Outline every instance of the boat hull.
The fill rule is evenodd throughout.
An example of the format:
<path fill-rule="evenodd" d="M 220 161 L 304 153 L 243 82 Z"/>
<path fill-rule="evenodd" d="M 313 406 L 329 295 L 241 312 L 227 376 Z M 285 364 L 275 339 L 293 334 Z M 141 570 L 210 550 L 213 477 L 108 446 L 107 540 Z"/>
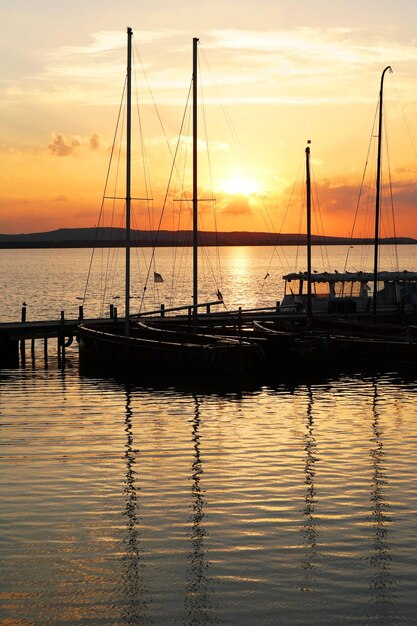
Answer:
<path fill-rule="evenodd" d="M 111 329 L 103 330 L 93 328 L 79 327 L 79 338 L 80 368 L 116 372 L 126 372 L 146 375 L 152 372 L 168 373 L 179 376 L 183 374 L 220 376 L 228 374 L 239 374 L 254 371 L 263 365 L 264 355 L 259 346 L 238 342 L 233 343 L 223 342 L 200 344 L 188 342 L 156 340 L 139 336 L 125 336 Z"/>
<path fill-rule="evenodd" d="M 333 347 L 339 362 L 348 363 L 356 365 L 375 365 L 384 369 L 391 366 L 396 367 L 404 367 L 412 369 L 417 366 L 417 343 L 413 341 L 398 340 L 391 338 L 335 336 L 330 336 L 329 341 Z"/>

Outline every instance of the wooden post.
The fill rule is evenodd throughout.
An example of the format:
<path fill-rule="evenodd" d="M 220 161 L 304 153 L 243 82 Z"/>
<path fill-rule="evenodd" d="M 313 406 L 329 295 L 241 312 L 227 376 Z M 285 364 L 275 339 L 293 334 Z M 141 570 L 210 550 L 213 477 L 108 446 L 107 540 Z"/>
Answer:
<path fill-rule="evenodd" d="M 117 307 L 115 306 L 113 310 L 113 313 L 114 321 L 118 322 L 117 321 L 118 314 L 117 310 Z"/>
<path fill-rule="evenodd" d="M 239 306 L 238 311 L 238 328 L 239 332 L 241 332 L 242 326 L 242 308 L 243 307 Z"/>
<path fill-rule="evenodd" d="M 23 339 L 21 340 L 20 341 L 20 346 L 21 362 L 21 366 L 24 368 L 26 365 L 26 359 L 25 344 L 25 340 Z"/>
<path fill-rule="evenodd" d="M 207 304 L 206 307 L 206 313 L 209 314 L 210 314 L 210 304 Z"/>
<path fill-rule="evenodd" d="M 44 337 L 44 359 L 45 367 L 47 367 L 48 351 L 48 342 L 47 337 Z"/>
<path fill-rule="evenodd" d="M 60 318 L 61 323 L 63 323 L 65 320 L 65 312 L 63 311 L 61 311 Z"/>
<path fill-rule="evenodd" d="M 64 368 L 65 364 L 65 336 L 61 333 L 59 333 L 58 336 L 57 340 L 58 358 L 58 367 L 63 368 Z"/>
<path fill-rule="evenodd" d="M 113 319 L 114 317 L 114 305 L 112 304 L 110 304 L 109 311 L 110 318 Z"/>
<path fill-rule="evenodd" d="M 27 308 L 25 304 L 22 306 L 21 313 L 21 322 L 24 323 L 26 322 L 26 308 Z"/>
<path fill-rule="evenodd" d="M 165 315 L 165 306 L 162 302 L 161 307 L 160 313 L 162 319 Z"/>
<path fill-rule="evenodd" d="M 35 361 L 35 338 L 31 338 L 31 354 L 32 362 L 34 365 Z"/>
<path fill-rule="evenodd" d="M 79 308 L 79 314 L 78 318 L 80 322 L 81 321 L 83 320 L 83 305 L 80 305 Z"/>

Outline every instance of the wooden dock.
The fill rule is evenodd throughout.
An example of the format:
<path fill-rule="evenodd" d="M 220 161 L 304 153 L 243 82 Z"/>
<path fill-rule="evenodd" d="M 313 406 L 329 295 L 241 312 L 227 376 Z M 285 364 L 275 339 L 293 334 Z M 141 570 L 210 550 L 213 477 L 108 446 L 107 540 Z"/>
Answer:
<path fill-rule="evenodd" d="M 49 341 L 56 339 L 58 362 L 63 364 L 65 361 L 65 349 L 71 345 L 76 337 L 78 325 L 82 321 L 79 319 L 73 319 L 67 320 L 63 318 L 59 320 L 8 322 L 0 323 L 0 368 L 9 367 L 18 367 L 20 362 L 23 366 L 26 361 L 26 342 L 30 343 L 30 348 L 32 360 L 34 360 L 35 354 L 35 340 L 43 340 L 43 351 L 45 360 L 48 356 Z M 84 323 L 105 324 L 111 322 L 111 318 L 99 318 L 101 319 L 82 320 Z"/>
<path fill-rule="evenodd" d="M 117 308 L 110 306 L 109 316 L 104 318 L 96 318 L 84 319 L 82 306 L 80 308 L 79 317 L 75 319 L 66 319 L 62 310 L 60 319 L 55 320 L 26 321 L 26 307 L 22 308 L 21 322 L 0 322 L 0 368 L 11 367 L 16 367 L 20 364 L 24 365 L 26 360 L 26 342 L 30 343 L 31 360 L 35 360 L 35 341 L 39 340 L 43 341 L 43 351 L 46 362 L 48 356 L 49 340 L 56 340 L 58 362 L 63 365 L 65 361 L 65 351 L 76 339 L 79 324 L 109 325 L 116 320 L 123 321 L 123 318 L 117 318 Z M 222 310 L 214 313 L 211 306 L 221 304 L 220 300 L 197 305 L 198 311 L 198 323 L 208 326 L 212 325 L 231 324 L 238 326 L 249 323 L 255 319 L 259 321 L 276 318 L 278 307 L 272 307 L 248 310 L 239 309 L 231 311 Z M 167 325 L 194 321 L 194 310 L 192 306 L 186 306 L 169 308 L 161 304 L 160 308 L 132 316 L 132 320 L 163 319 Z"/>

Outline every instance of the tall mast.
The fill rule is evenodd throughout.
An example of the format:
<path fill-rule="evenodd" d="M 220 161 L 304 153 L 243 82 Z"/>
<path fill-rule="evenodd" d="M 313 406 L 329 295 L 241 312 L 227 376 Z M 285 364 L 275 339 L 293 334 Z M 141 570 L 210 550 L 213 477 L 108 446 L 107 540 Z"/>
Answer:
<path fill-rule="evenodd" d="M 376 319 L 377 303 L 378 264 L 379 240 L 380 203 L 381 173 L 382 139 L 382 128 L 383 106 L 383 85 L 385 73 L 388 71 L 392 72 L 392 68 L 388 65 L 382 73 L 381 78 L 379 98 L 379 115 L 378 138 L 377 167 L 376 190 L 375 224 L 374 249 L 374 262 L 373 295 L 373 313 L 374 319 Z"/>
<path fill-rule="evenodd" d="M 192 92 L 193 104 L 193 147 L 192 151 L 193 157 L 193 317 L 197 318 L 198 292 L 198 199 L 197 195 L 198 173 L 197 168 L 198 164 L 197 159 L 197 76 L 197 52 L 198 38 L 193 38 L 193 88 Z"/>
<path fill-rule="evenodd" d="M 130 231 L 131 211 L 131 55 L 131 45 L 133 33 L 129 26 L 127 29 L 127 98 L 126 121 L 126 213 L 125 236 L 125 328 L 125 335 L 128 336 L 130 331 L 130 242 L 131 235 Z"/>
<path fill-rule="evenodd" d="M 309 321 L 312 316 L 312 305 L 311 282 L 311 189 L 310 166 L 310 148 L 308 144 L 305 150 L 306 158 L 306 199 L 307 221 L 307 297 L 307 317 Z"/>

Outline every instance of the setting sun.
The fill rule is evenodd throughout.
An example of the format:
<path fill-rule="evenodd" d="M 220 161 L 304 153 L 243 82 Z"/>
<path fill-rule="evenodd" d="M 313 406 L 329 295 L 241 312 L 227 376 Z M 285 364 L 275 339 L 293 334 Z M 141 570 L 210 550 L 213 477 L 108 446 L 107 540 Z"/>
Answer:
<path fill-rule="evenodd" d="M 236 177 L 223 181 L 220 185 L 221 190 L 228 194 L 249 196 L 250 195 L 259 192 L 259 185 L 252 180 L 241 177 L 240 179 Z"/>

